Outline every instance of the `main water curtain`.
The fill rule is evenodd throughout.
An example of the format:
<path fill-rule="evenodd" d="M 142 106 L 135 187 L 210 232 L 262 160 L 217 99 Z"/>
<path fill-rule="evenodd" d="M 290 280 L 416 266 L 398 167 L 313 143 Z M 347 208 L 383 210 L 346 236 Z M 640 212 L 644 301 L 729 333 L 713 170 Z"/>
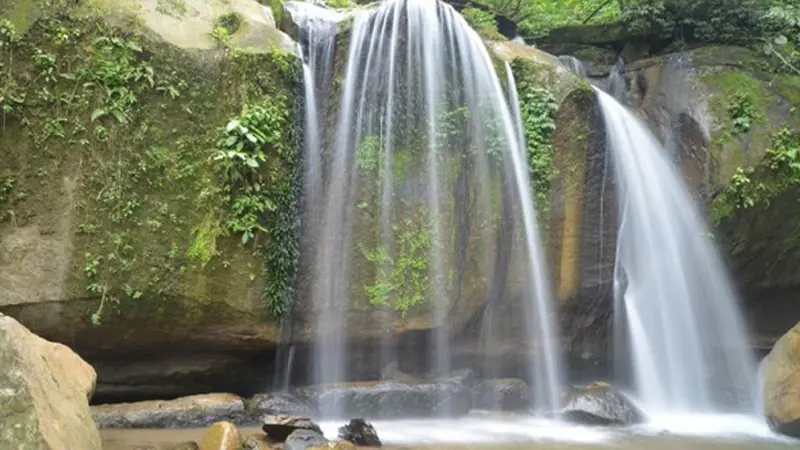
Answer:
<path fill-rule="evenodd" d="M 355 16 L 342 86 L 336 126 L 326 158 L 330 173 L 324 198 L 324 225 L 317 255 L 314 299 L 318 313 L 317 382 L 327 382 L 348 377 L 340 363 L 347 332 L 347 308 L 382 305 L 396 314 L 380 327 L 392 327 L 391 319 L 428 316 L 427 326 L 436 328 L 430 369 L 442 373 L 450 369 L 452 328 L 460 318 L 458 304 L 469 301 L 485 303 L 496 285 L 510 283 L 511 272 L 525 285 L 523 296 L 531 315 L 538 314 L 538 323 L 552 320 L 547 312 L 549 305 L 534 308 L 533 303 L 550 303 L 549 288 L 544 277 L 527 164 L 495 67 L 481 39 L 448 4 L 424 0 L 395 0 Z M 550 333 L 550 327 L 523 326 L 532 337 L 518 337 L 539 350 L 530 359 L 552 352 L 552 341 L 541 337 Z M 514 240 L 501 239 L 510 232 Z M 511 230 L 502 224 L 515 223 Z"/>

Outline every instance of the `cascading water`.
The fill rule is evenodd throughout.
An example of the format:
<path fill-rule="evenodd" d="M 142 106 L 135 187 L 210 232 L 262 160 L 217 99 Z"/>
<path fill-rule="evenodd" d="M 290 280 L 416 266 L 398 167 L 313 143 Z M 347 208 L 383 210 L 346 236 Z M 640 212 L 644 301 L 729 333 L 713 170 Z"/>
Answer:
<path fill-rule="evenodd" d="M 736 304 L 736 297 L 709 234 L 671 160 L 646 126 L 609 95 L 596 90 L 606 125 L 609 151 L 616 171 L 620 209 L 615 280 L 615 314 L 623 323 L 616 323 L 616 328 L 625 327 L 636 380 L 637 395 L 647 411 L 704 413 L 727 410 L 753 412 L 757 409 L 756 373 L 744 325 Z"/>
<path fill-rule="evenodd" d="M 583 78 L 587 78 L 588 73 L 584 64 L 577 58 L 573 56 L 569 55 L 562 55 L 557 57 L 560 63 L 578 75 Z"/>
<path fill-rule="evenodd" d="M 417 0 L 391 0 L 372 10 L 355 13 L 338 108 L 338 116 L 323 163 L 327 176 L 318 203 L 306 205 L 321 212 L 313 268 L 311 295 L 316 318 L 313 380 L 322 385 L 349 380 L 347 342 L 352 329 L 362 334 L 396 328 L 397 323 L 426 323 L 434 329 L 429 374 L 447 375 L 453 367 L 453 323 L 459 312 L 459 303 L 476 298 L 487 303 L 505 300 L 492 298 L 497 286 L 506 286 L 516 274 L 524 281 L 523 295 L 530 320 L 525 328 L 529 336 L 518 336 L 526 342 L 538 407 L 554 411 L 562 384 L 550 309 L 552 301 L 541 250 L 518 114 L 516 125 L 490 57 L 480 38 L 451 6 L 439 1 Z M 336 404 L 322 405 L 324 415 L 339 416 Z M 374 313 L 376 307 L 396 315 L 383 322 Z M 518 108 L 511 76 L 512 105 Z M 356 321 L 365 310 L 368 318 Z"/>

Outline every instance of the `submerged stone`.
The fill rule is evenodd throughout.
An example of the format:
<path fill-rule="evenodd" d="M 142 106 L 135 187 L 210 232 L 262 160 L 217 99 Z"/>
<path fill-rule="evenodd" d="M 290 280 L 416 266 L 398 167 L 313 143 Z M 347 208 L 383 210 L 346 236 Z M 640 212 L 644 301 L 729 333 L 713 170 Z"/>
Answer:
<path fill-rule="evenodd" d="M 210 427 L 204 434 L 200 441 L 199 450 L 239 450 L 241 444 L 238 431 L 233 423 L 227 422 L 217 422 Z"/>
<path fill-rule="evenodd" d="M 284 450 L 305 450 L 322 445 L 327 444 L 328 440 L 319 432 L 305 429 L 299 429 L 292 432 L 286 439 Z"/>
<path fill-rule="evenodd" d="M 363 419 L 351 419 L 348 424 L 339 428 L 338 433 L 339 438 L 359 446 L 378 447 L 383 446 L 374 427 Z"/>
<path fill-rule="evenodd" d="M 531 407 L 532 400 L 529 387 L 525 381 L 520 379 L 510 378 L 512 379 L 492 379 L 483 381 L 472 389 L 473 399 L 473 408 L 489 410 L 512 411 L 521 411 Z"/>
<path fill-rule="evenodd" d="M 764 411 L 770 425 L 776 432 L 795 437 L 800 437 L 800 321 L 799 323 L 782 337 L 763 361 L 761 365 L 761 371 L 763 378 L 763 391 Z"/>
<path fill-rule="evenodd" d="M 596 382 L 581 388 L 572 388 L 567 394 L 565 400 L 565 406 L 562 411 L 562 417 L 568 421 L 589 425 L 630 425 L 640 423 L 645 420 L 645 415 L 623 394 L 613 389 L 609 384 L 602 382 Z"/>
<path fill-rule="evenodd" d="M 282 442 L 287 441 L 287 438 L 296 431 L 306 431 L 316 433 L 321 435 L 322 431 L 320 427 L 309 418 L 286 415 L 268 415 L 264 417 L 262 428 L 269 438 L 277 442 Z"/>

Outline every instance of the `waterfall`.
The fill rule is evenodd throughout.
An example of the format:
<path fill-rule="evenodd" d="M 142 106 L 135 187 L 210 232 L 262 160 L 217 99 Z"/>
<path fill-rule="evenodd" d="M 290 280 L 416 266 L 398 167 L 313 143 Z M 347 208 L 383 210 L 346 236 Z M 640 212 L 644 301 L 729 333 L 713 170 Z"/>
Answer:
<path fill-rule="evenodd" d="M 736 296 L 705 225 L 669 156 L 644 124 L 612 97 L 596 89 L 606 126 L 609 152 L 616 171 L 620 208 L 616 266 L 614 281 L 616 328 L 627 330 L 624 334 L 634 370 L 637 396 L 648 411 L 705 413 L 729 410 L 755 412 L 757 407 L 756 372 L 743 321 L 738 310 Z"/>
<path fill-rule="evenodd" d="M 586 79 L 588 77 L 588 73 L 586 68 L 582 61 L 575 57 L 571 55 L 562 55 L 558 57 L 559 62 L 582 78 Z"/>
<path fill-rule="evenodd" d="M 523 216 L 527 239 L 526 240 L 528 253 L 531 257 L 529 278 L 534 294 L 531 304 L 536 308 L 528 312 L 527 332 L 534 334 L 530 338 L 543 344 L 544 351 L 541 358 L 531 358 L 529 361 L 533 378 L 545 382 L 534 386 L 538 398 L 547 399 L 546 406 L 551 412 L 559 405 L 561 392 L 559 368 L 556 343 L 557 339 L 552 322 L 550 309 L 553 299 L 544 265 L 545 260 L 540 244 L 540 234 L 533 209 L 533 201 L 531 195 L 531 182 L 528 175 L 527 161 L 522 149 L 526 147 L 515 77 L 507 61 L 505 65 L 511 106 L 516 127 L 518 144 L 512 151 L 516 150 L 516 155 L 512 154 L 518 187 L 522 200 Z"/>
<path fill-rule="evenodd" d="M 523 349 L 535 387 L 537 407 L 549 411 L 556 409 L 562 385 L 557 342 L 550 310 L 552 301 L 539 235 L 513 79 L 509 71 L 510 102 L 517 114 L 513 117 L 491 58 L 479 36 L 452 7 L 438 0 L 389 0 L 372 10 L 355 12 L 337 106 L 338 115 L 327 145 L 323 138 L 325 175 L 320 197 L 305 206 L 320 213 L 313 253 L 313 276 L 309 277 L 315 324 L 312 381 L 324 385 L 351 380 L 350 337 L 390 333 L 423 323 L 430 332 L 428 376 L 448 375 L 456 367 L 453 343 L 461 331 L 457 326 L 464 305 L 477 301 L 489 305 L 506 301 L 506 285 L 514 284 L 523 298 L 528 320 L 516 350 Z M 335 401 L 322 407 L 324 416 L 341 415 Z M 390 360 L 383 345 L 374 360 Z"/>

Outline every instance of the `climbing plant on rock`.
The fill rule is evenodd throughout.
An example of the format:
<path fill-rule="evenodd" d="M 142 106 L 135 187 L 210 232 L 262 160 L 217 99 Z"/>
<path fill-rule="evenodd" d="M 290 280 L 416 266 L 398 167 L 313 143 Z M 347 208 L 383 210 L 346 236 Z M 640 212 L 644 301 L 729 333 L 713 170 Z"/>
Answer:
<path fill-rule="evenodd" d="M 282 316 L 291 300 L 293 290 L 292 284 L 299 251 L 296 240 L 297 214 L 294 187 L 294 170 L 297 162 L 290 133 L 292 108 L 285 97 L 277 94 L 259 104 L 246 106 L 240 115 L 230 120 L 222 132 L 214 159 L 218 164 L 218 168 L 226 182 L 225 193 L 230 210 L 226 214 L 225 227 L 230 233 L 239 236 L 242 245 L 256 240 L 259 232 L 265 237 L 259 245 L 265 260 L 265 293 L 271 314 L 276 317 Z"/>
<path fill-rule="evenodd" d="M 549 196 L 552 179 L 556 176 L 553 167 L 554 137 L 556 129 L 555 116 L 558 109 L 558 104 L 554 96 L 548 89 L 537 86 L 526 77 L 526 72 L 520 61 L 516 60 L 511 64 L 516 75 L 521 117 L 531 178 L 532 186 L 536 195 L 536 205 L 540 215 L 545 214 L 549 209 Z"/>

